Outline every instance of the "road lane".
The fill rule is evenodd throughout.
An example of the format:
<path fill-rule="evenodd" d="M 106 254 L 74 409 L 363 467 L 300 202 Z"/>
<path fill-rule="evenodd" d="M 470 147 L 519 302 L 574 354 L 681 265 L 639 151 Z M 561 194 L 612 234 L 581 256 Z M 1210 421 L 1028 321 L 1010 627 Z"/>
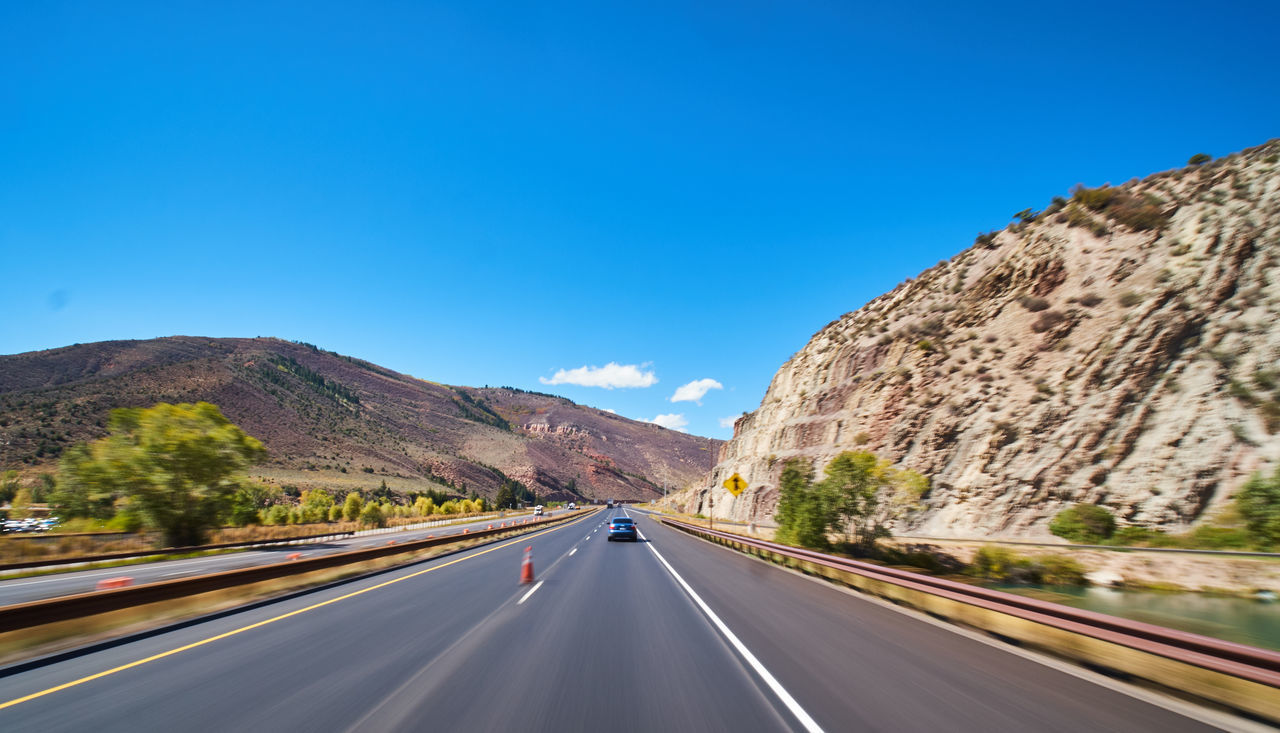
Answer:
<path fill-rule="evenodd" d="M 0 704 L 229 633 L 214 641 L 0 710 L 0 730 L 161 730 L 180 724 L 186 730 L 333 730 L 348 726 L 365 713 L 364 706 L 468 634 L 488 614 L 512 603 L 524 589 L 517 582 L 523 549 L 533 543 L 539 554 L 567 552 L 581 526 L 592 520 L 589 516 L 529 537 L 516 538 L 198 624 L 9 676 L 0 671 Z M 334 600 L 363 590 L 361 595 Z M 234 632 L 267 621 L 266 625 Z"/>
<path fill-rule="evenodd" d="M 1203 724 L 857 596 L 692 537 L 646 518 L 641 526 L 676 569 L 825 728 L 878 730 L 1019 731 L 1186 731 L 1211 729 Z"/>
<path fill-rule="evenodd" d="M 0 606 L 9 605 L 93 591 L 101 579 L 127 576 L 138 584 L 244 568 L 286 561 L 289 555 L 299 553 L 306 558 L 383 545 L 390 541 L 401 543 L 417 539 L 462 534 L 464 529 L 476 530 L 504 522 L 531 519 L 526 514 L 512 518 L 496 519 L 491 518 L 444 526 L 360 536 L 300 545 L 284 545 L 203 557 L 160 561 L 116 567 L 64 572 L 50 575 L 0 580 Z"/>
<path fill-rule="evenodd" d="M 650 551 L 654 547 L 781 686 L 826 730 L 1192 731 L 1208 729 L 1195 721 L 806 579 L 638 518 L 651 543 L 608 543 L 605 512 L 539 534 L 482 547 L 14 674 L 0 670 L 0 703 L 255 624 L 271 622 L 0 710 L 0 730 L 215 730 L 419 730 L 427 726 L 460 730 L 801 730 L 799 721 Z M 538 588 L 515 583 L 526 546 L 532 546 Z"/>

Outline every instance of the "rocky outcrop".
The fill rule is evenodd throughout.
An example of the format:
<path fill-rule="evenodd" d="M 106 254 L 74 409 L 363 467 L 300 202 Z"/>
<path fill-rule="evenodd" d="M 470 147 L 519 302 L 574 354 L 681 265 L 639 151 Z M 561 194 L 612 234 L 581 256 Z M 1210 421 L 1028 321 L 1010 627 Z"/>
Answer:
<path fill-rule="evenodd" d="M 1047 520 L 1072 501 L 1101 502 L 1127 523 L 1181 530 L 1222 505 L 1252 472 L 1274 466 L 1280 458 L 1280 211 L 1280 141 L 1273 142 L 1208 164 L 1160 173 L 1116 187 L 1076 190 L 1070 199 L 1058 198 L 1043 212 L 1023 212 L 1017 222 L 823 328 L 777 372 L 759 408 L 739 420 L 713 471 L 683 502 L 690 511 L 707 511 L 708 488 L 738 471 L 751 485 L 735 502 L 722 487 L 715 489 L 715 515 L 767 522 L 776 508 L 778 476 L 784 462 L 797 457 L 821 467 L 840 451 L 863 448 L 930 476 L 933 486 L 906 529 L 936 536 L 1045 536 Z"/>

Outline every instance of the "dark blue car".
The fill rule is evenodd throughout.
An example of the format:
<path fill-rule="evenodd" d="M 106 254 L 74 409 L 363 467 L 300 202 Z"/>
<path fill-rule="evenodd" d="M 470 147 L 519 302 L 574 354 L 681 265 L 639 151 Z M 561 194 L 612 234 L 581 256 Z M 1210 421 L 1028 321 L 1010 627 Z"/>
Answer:
<path fill-rule="evenodd" d="M 610 541 L 617 539 L 627 539 L 633 541 L 638 540 L 638 533 L 633 519 L 629 517 L 614 517 L 611 521 L 609 528 L 608 539 Z"/>

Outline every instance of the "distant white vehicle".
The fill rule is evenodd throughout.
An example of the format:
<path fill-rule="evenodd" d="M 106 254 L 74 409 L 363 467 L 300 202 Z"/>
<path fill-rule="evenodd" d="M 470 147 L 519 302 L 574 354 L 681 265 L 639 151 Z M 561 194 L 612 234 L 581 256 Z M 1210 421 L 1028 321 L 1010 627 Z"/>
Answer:
<path fill-rule="evenodd" d="M 534 516 L 542 516 L 543 512 L 543 505 L 537 505 L 534 509 Z"/>
<path fill-rule="evenodd" d="M 567 508 L 570 510 L 576 510 L 577 508 L 576 503 L 572 502 L 570 502 Z"/>

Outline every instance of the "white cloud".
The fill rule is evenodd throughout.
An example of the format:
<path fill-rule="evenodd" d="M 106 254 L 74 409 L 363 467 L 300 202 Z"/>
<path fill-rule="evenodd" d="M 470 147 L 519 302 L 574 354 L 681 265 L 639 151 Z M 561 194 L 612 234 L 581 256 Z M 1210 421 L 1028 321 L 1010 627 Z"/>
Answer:
<path fill-rule="evenodd" d="M 718 420 L 720 428 L 732 428 L 735 423 L 739 418 L 741 416 L 731 416 L 727 417 L 721 418 Z"/>
<path fill-rule="evenodd" d="M 701 400 L 710 389 L 723 389 L 723 385 L 714 379 L 706 378 L 688 383 L 678 388 L 670 400 L 672 402 L 691 401 L 701 405 Z"/>
<path fill-rule="evenodd" d="M 617 414 L 616 410 L 611 409 L 607 408 L 602 408 L 602 411 L 612 414 Z"/>
<path fill-rule="evenodd" d="M 681 432 L 688 432 L 683 429 L 689 424 L 683 414 L 661 414 L 650 420 L 646 421 L 663 427 Z"/>
<path fill-rule="evenodd" d="M 544 384 L 551 385 L 568 384 L 591 387 L 601 387 L 606 389 L 648 387 L 659 381 L 653 371 L 642 371 L 642 365 L 620 365 L 615 362 L 611 362 L 603 367 L 587 366 L 569 370 L 559 369 L 552 378 L 539 377 L 539 381 Z"/>

